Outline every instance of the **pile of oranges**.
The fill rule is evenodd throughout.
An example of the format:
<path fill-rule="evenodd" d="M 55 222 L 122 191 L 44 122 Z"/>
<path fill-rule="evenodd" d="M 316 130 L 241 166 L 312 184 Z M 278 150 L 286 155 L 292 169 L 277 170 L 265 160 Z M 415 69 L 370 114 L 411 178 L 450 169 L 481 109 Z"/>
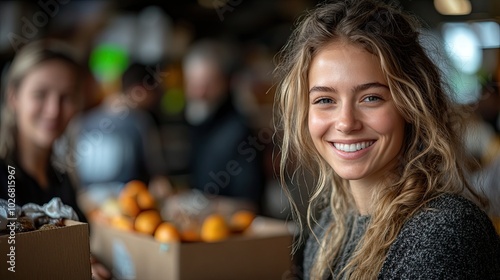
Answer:
<path fill-rule="evenodd" d="M 244 232 L 248 228 L 249 228 L 255 217 L 254 213 L 248 211 L 240 210 L 232 215 L 228 223 L 223 216 L 219 214 L 212 214 L 205 218 L 202 224 L 200 232 L 201 240 L 207 242 L 214 242 L 224 240 L 232 234 L 236 234 Z"/>
<path fill-rule="evenodd" d="M 157 207 L 155 199 L 148 190 L 146 186 L 142 181 L 134 180 L 127 183 L 119 194 L 118 201 L 119 210 L 120 214 L 111 217 L 110 222 L 111 226 L 121 230 L 130 231 L 134 231 L 145 234 L 154 236 L 159 242 L 176 242 L 180 241 L 180 236 L 175 226 L 167 222 L 163 221 Z"/>
<path fill-rule="evenodd" d="M 135 179 L 126 184 L 122 190 L 117 200 L 119 211 L 109 218 L 109 224 L 113 227 L 121 230 L 141 233 L 154 236 L 156 240 L 163 243 L 174 242 L 215 242 L 223 240 L 234 234 L 239 234 L 245 231 L 251 224 L 256 215 L 253 212 L 242 210 L 236 212 L 227 219 L 221 214 L 214 213 L 204 218 L 201 223 L 192 221 L 181 225 L 163 220 L 158 209 L 155 198 L 151 194 L 144 183 Z"/>

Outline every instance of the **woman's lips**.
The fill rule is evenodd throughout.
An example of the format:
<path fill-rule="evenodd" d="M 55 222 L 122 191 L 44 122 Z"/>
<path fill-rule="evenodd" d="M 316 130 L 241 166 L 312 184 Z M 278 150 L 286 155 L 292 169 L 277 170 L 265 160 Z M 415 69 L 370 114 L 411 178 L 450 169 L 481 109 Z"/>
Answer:
<path fill-rule="evenodd" d="M 360 142 L 348 144 L 346 143 L 333 143 L 334 147 L 339 150 L 345 152 L 355 152 L 366 148 L 371 146 L 375 141 L 364 141 Z"/>
<path fill-rule="evenodd" d="M 374 140 L 368 140 L 364 141 L 359 141 L 357 142 L 349 141 L 349 143 L 335 142 L 330 142 L 334 148 L 334 150 L 341 158 L 349 160 L 357 159 L 361 157 L 368 152 L 376 141 Z"/>

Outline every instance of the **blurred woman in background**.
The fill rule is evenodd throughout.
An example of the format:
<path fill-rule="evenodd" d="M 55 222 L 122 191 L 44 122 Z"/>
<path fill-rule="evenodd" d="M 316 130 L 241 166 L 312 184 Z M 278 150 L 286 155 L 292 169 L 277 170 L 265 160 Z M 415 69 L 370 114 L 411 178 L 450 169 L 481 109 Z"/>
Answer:
<path fill-rule="evenodd" d="M 27 203 L 45 204 L 55 197 L 60 197 L 63 203 L 72 207 L 82 221 L 87 221 L 77 205 L 75 190 L 69 175 L 69 168 L 73 165 L 68 161 L 72 158 L 68 156 L 61 160 L 57 160 L 53 152 L 55 143 L 63 134 L 74 115 L 78 113 L 83 105 L 83 96 L 81 90 L 81 67 L 77 60 L 70 50 L 60 43 L 55 41 L 39 41 L 27 45 L 18 52 L 9 69 L 2 108 L 0 140 L 0 198 L 8 199 L 8 166 L 15 167 L 15 201 L 17 205 L 21 206 Z M 93 262 L 94 277 L 109 278 L 109 273 L 101 266 Z M 56 160 L 65 164 L 58 167 L 53 164 Z M 72 154 L 69 149 L 64 155 Z"/>
<path fill-rule="evenodd" d="M 72 117 L 79 111 L 83 101 L 82 94 L 80 90 L 80 67 L 73 55 L 54 42 L 45 41 L 34 43 L 25 47 L 16 55 L 10 68 L 2 111 L 0 145 L 0 159 L 4 168 L 0 171 L 2 175 L 6 175 L 7 165 L 15 166 L 16 170 L 16 204 L 21 205 L 32 202 L 39 204 L 47 203 L 52 197 L 60 197 L 64 203 L 74 208 L 81 219 L 86 219 L 79 210 L 75 198 L 75 191 L 66 170 L 56 169 L 53 164 L 53 148 L 56 141 L 64 132 Z M 5 185 L 8 180 L 2 180 L 2 197 L 5 197 L 7 189 Z"/>

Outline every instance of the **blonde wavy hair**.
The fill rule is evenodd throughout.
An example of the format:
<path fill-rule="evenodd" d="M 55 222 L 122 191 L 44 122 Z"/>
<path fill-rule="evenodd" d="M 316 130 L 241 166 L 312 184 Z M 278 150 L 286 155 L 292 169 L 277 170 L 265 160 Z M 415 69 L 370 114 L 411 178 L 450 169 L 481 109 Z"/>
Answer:
<path fill-rule="evenodd" d="M 398 166 L 391 177 L 382 183 L 384 187 L 377 187 L 373 200 L 371 218 L 364 236 L 358 245 L 350 261 L 338 276 L 350 279 L 376 279 L 391 245 L 397 237 L 404 223 L 431 200 L 444 193 L 465 194 L 483 206 L 487 203 L 471 189 L 466 178 L 468 157 L 462 144 L 461 127 L 463 116 L 447 93 L 439 70 L 426 54 L 419 41 L 419 24 L 416 19 L 402 12 L 397 7 L 372 0 L 345 0 L 320 5 L 303 17 L 282 52 L 276 71 L 280 80 L 275 99 L 275 126 L 280 137 L 280 178 L 286 193 L 291 197 L 287 185 L 287 173 L 300 174 L 300 170 L 307 170 L 316 178 L 315 187 L 310 194 L 307 212 L 307 224 L 311 232 L 315 221 L 313 211 L 323 203 L 331 211 L 333 223 L 327 227 L 321 240 L 314 236 L 321 245 L 310 273 L 310 279 L 322 279 L 328 271 L 332 274 L 337 260 L 346 241 L 347 221 L 349 215 L 356 211 L 347 181 L 339 177 L 318 152 L 315 148 L 308 129 L 308 73 L 311 61 L 317 52 L 332 41 L 341 40 L 361 47 L 378 57 L 396 107 L 406 121 L 405 136 Z M 291 202 L 295 218 L 302 229 L 304 223 L 300 217 L 296 203 Z"/>
<path fill-rule="evenodd" d="M 45 62 L 52 60 L 61 60 L 74 67 L 79 83 L 82 73 L 80 59 L 76 53 L 71 47 L 60 41 L 47 39 L 33 42 L 28 44 L 19 50 L 11 64 L 7 76 L 7 84 L 2 97 L 0 127 L 0 159 L 9 160 L 15 156 L 17 127 L 15 114 L 8 102 L 9 95 L 15 95 L 24 79 L 30 72 L 31 70 Z M 59 152 L 64 155 L 64 159 L 52 158 L 60 169 L 74 165 L 72 164 L 63 162 L 72 158 L 65 152 Z M 80 109 L 83 109 L 83 95 L 79 94 L 80 99 L 79 101 Z M 67 152 L 71 153 L 70 144 L 66 143 Z M 81 90 L 81 83 L 77 86 Z"/>

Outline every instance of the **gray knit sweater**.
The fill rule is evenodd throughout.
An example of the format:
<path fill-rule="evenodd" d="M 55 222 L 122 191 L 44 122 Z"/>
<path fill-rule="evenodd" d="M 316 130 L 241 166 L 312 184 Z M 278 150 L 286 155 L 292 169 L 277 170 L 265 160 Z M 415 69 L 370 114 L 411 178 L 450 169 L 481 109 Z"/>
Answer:
<path fill-rule="evenodd" d="M 496 233 L 492 224 L 485 213 L 474 204 L 463 197 L 452 195 L 442 195 L 429 203 L 427 208 L 419 212 L 406 223 L 402 228 L 399 235 L 390 247 L 385 261 L 377 279 L 500 279 L 500 238 Z M 354 216 L 349 223 L 349 240 L 345 245 L 342 253 L 333 268 L 334 274 L 333 279 L 337 279 L 338 272 L 346 265 L 359 241 L 363 236 L 370 219 L 370 216 Z M 310 237 L 306 245 L 304 259 L 304 279 L 310 279 L 309 275 L 319 247 L 315 239 Z M 331 215 L 328 208 L 322 214 L 315 232 L 318 237 L 322 237 L 325 229 L 331 221 Z M 324 279 L 332 278 L 326 271 Z"/>

